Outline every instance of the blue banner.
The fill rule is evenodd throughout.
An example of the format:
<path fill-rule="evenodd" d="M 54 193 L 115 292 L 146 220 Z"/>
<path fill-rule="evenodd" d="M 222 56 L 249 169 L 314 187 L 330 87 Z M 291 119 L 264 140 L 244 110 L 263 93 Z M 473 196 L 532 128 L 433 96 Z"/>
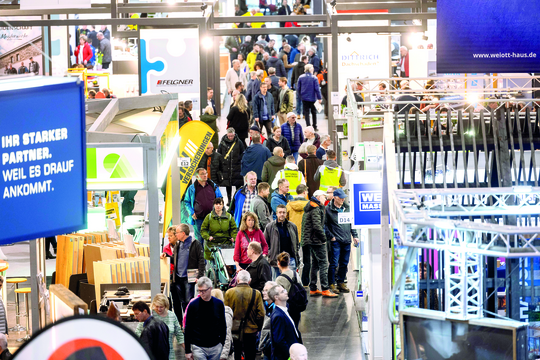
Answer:
<path fill-rule="evenodd" d="M 76 231 L 86 228 L 87 199 L 86 190 L 84 86 L 78 79 L 68 78 L 37 77 L 0 81 L 0 141 L 0 194 L 1 198 L 0 215 L 0 245 Z"/>
<path fill-rule="evenodd" d="M 353 184 L 353 194 L 354 198 L 353 202 L 354 206 L 353 210 L 354 218 L 354 226 L 372 227 L 381 225 L 381 213 L 382 191 L 382 183 L 367 183 L 363 184 Z"/>
<path fill-rule="evenodd" d="M 496 2 L 483 0 L 439 0 L 437 4 L 437 73 L 499 73 L 503 72 L 524 73 L 540 71 L 540 42 L 538 38 L 538 18 L 540 11 L 540 0 L 513 0 Z"/>

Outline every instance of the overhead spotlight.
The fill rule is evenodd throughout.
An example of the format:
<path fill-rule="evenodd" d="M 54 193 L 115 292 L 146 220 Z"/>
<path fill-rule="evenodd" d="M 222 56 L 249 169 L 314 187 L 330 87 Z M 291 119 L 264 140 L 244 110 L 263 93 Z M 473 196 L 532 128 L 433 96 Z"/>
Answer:
<path fill-rule="evenodd" d="M 350 37 L 346 37 L 348 38 L 346 39 L 349 43 L 350 42 L 352 41 Z"/>
<path fill-rule="evenodd" d="M 201 6 L 201 10 L 204 11 L 207 9 L 208 5 L 205 3 Z"/>
<path fill-rule="evenodd" d="M 337 5 L 337 1 L 336 0 L 332 0 L 332 2 L 330 2 L 330 4 L 333 8 L 334 7 Z"/>
<path fill-rule="evenodd" d="M 428 36 L 424 35 L 422 36 L 422 40 L 427 41 L 428 40 Z"/>

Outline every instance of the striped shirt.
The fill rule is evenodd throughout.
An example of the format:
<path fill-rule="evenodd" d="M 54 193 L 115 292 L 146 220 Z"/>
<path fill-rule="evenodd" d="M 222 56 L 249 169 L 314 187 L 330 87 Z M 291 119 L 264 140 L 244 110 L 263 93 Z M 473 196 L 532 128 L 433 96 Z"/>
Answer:
<path fill-rule="evenodd" d="M 169 330 L 169 343 L 170 345 L 169 360 L 174 360 L 176 359 L 173 346 L 174 336 L 176 336 L 176 340 L 179 345 L 184 343 L 184 336 L 183 331 L 176 316 L 174 312 L 167 310 L 167 314 L 163 317 L 156 312 L 152 310 L 152 315 L 157 318 L 161 320 L 168 326 Z M 136 334 L 140 337 L 144 327 L 144 323 L 139 322 L 136 330 Z"/>

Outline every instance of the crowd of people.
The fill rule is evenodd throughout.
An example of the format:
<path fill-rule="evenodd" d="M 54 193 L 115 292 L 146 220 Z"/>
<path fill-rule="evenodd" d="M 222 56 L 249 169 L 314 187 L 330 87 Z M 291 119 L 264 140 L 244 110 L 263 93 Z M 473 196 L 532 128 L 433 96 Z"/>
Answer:
<path fill-rule="evenodd" d="M 102 25 L 98 32 L 96 26 L 85 26 L 87 25 L 77 28 L 76 46 L 74 52 L 69 55 L 75 55 L 75 62 L 73 65 L 78 64 L 90 69 L 96 68 L 96 64 L 100 64 L 102 69 L 108 69 L 112 61 L 112 57 L 111 34 L 106 25 Z"/>

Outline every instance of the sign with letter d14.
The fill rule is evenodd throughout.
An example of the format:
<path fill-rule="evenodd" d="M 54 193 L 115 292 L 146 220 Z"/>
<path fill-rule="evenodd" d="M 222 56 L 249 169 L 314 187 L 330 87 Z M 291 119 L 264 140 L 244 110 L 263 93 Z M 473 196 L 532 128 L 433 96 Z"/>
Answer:
<path fill-rule="evenodd" d="M 381 171 L 361 171 L 357 173 L 351 173 L 349 178 L 350 190 L 350 199 L 353 218 L 352 224 L 354 228 L 362 228 L 379 227 L 381 223 L 382 184 Z"/>

